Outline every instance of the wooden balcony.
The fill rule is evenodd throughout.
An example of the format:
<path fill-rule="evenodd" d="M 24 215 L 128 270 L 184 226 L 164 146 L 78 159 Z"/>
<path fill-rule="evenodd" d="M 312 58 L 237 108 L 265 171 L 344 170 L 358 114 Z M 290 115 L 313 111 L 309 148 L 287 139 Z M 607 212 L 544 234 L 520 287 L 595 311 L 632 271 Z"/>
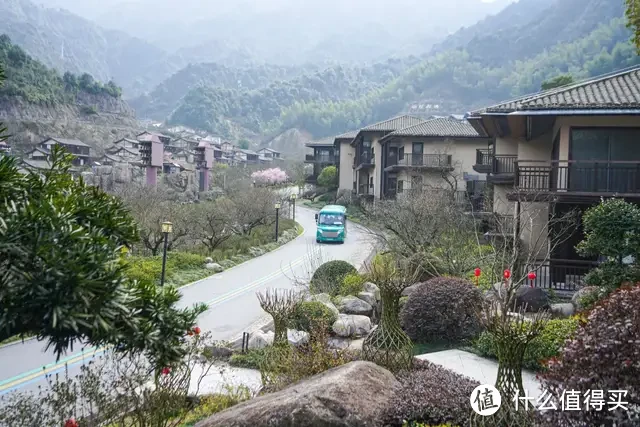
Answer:
<path fill-rule="evenodd" d="M 540 197 L 550 196 L 568 201 L 593 200 L 593 198 L 606 197 L 640 198 L 640 162 L 612 161 L 528 161 L 517 161 L 515 180 L 516 193 L 510 196 L 515 199 L 521 195 L 528 199 L 536 199 Z"/>
<path fill-rule="evenodd" d="M 475 171 L 479 173 L 485 173 L 483 174 L 491 173 L 492 167 L 493 152 L 489 149 L 476 149 L 476 163 L 472 166 Z"/>
<path fill-rule="evenodd" d="M 367 196 L 373 197 L 374 195 L 374 187 L 366 184 L 361 184 L 358 188 L 357 196 Z"/>
<path fill-rule="evenodd" d="M 515 178 L 517 155 L 490 155 L 491 163 L 491 168 L 489 176 L 487 178 L 488 181 L 499 184 L 509 184 L 513 183 Z"/>
<path fill-rule="evenodd" d="M 374 167 L 375 165 L 375 158 L 372 152 L 368 151 L 365 151 L 355 156 L 354 161 L 354 169 L 359 170 Z"/>
<path fill-rule="evenodd" d="M 387 160 L 387 165 L 384 171 L 391 171 L 405 169 L 405 168 L 427 170 L 452 170 L 452 156 L 444 154 L 405 154 L 404 156 L 396 157 L 389 157 Z"/>
<path fill-rule="evenodd" d="M 307 154 L 305 157 L 305 163 L 331 164 L 335 164 L 337 158 L 333 155 L 313 155 Z"/>

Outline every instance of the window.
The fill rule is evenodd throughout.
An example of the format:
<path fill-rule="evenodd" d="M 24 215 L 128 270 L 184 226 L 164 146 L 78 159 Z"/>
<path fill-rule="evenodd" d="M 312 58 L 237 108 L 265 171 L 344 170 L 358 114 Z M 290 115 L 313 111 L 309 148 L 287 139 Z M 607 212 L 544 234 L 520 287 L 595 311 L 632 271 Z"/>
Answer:
<path fill-rule="evenodd" d="M 403 193 L 404 189 L 404 181 L 401 180 L 397 182 L 397 192 L 399 193 Z"/>

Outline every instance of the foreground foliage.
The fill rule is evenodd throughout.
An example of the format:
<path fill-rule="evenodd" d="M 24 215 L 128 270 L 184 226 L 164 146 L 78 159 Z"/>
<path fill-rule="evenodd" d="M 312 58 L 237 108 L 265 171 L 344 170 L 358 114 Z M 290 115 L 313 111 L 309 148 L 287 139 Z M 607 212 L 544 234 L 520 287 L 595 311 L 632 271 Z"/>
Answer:
<path fill-rule="evenodd" d="M 203 305 L 190 309 L 177 309 L 175 305 L 181 296 L 173 289 L 156 289 L 155 285 L 147 282 L 130 282 L 126 275 L 126 267 L 121 258 L 121 250 L 138 240 L 136 225 L 121 201 L 72 177 L 69 171 L 71 159 L 61 148 L 54 148 L 52 155 L 53 167 L 42 176 L 32 173 L 24 175 L 18 171 L 14 158 L 0 158 L 0 280 L 0 341 L 16 335 L 37 335 L 39 339 L 46 340 L 58 356 L 69 350 L 79 341 L 97 346 L 114 345 L 128 353 L 144 352 L 153 364 L 165 365 L 181 358 L 181 343 L 184 331 L 191 328 L 198 314 L 204 310 Z"/>
<path fill-rule="evenodd" d="M 544 415 L 554 425 L 580 426 L 585 425 L 616 425 L 622 427 L 636 425 L 640 422 L 640 349 L 640 292 L 640 284 L 632 287 L 623 287 L 593 309 L 589 315 L 586 324 L 578 328 L 573 339 L 567 342 L 560 357 L 549 362 L 549 370 L 542 377 L 543 387 L 551 392 L 558 406 L 564 390 L 577 390 L 583 397 L 588 391 L 603 390 L 605 403 L 610 400 L 608 394 L 610 390 L 627 390 L 622 400 L 628 403 L 629 412 L 619 409 L 609 411 L 610 406 L 605 404 L 605 409 L 598 411 L 592 405 L 580 411 L 550 411 Z"/>
<path fill-rule="evenodd" d="M 346 275 L 357 274 L 356 268 L 352 265 L 345 261 L 339 260 L 335 260 L 326 262 L 318 267 L 313 274 L 310 284 L 310 289 L 313 294 L 322 293 L 327 293 L 332 296 L 340 295 L 341 287 Z"/>
<path fill-rule="evenodd" d="M 471 410 L 469 403 L 469 397 L 474 389 L 479 383 L 442 367 L 425 361 L 416 361 L 412 369 L 398 374 L 399 385 L 392 401 L 388 405 L 383 419 L 384 425 L 397 426 L 403 426 L 405 421 L 410 425 L 414 423 L 423 423 L 434 426 L 449 423 L 456 425 L 465 426 L 469 424 L 469 417 Z"/>

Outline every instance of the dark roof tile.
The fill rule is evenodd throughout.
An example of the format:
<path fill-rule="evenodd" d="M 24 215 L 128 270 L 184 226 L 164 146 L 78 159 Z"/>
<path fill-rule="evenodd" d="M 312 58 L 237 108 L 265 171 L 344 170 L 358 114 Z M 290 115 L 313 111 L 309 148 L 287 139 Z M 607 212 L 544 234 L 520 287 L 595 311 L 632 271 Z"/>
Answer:
<path fill-rule="evenodd" d="M 395 131 L 387 135 L 383 140 L 389 139 L 395 136 L 419 136 L 423 137 L 478 138 L 482 137 L 467 121 L 463 121 L 452 118 L 437 118 L 424 121 L 416 125 Z"/>

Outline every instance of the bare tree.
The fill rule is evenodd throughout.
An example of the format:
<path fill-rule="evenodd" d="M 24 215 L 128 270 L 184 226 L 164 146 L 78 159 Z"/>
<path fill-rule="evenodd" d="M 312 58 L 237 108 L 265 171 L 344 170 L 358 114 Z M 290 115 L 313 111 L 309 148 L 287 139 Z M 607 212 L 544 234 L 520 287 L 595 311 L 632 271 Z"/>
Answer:
<path fill-rule="evenodd" d="M 233 223 L 234 207 L 230 200 L 223 198 L 219 198 L 212 202 L 196 204 L 193 206 L 191 214 L 191 236 L 203 244 L 212 252 L 223 243 L 235 235 L 235 231 L 232 225 Z"/>
<path fill-rule="evenodd" d="M 162 222 L 169 221 L 173 223 L 173 230 L 170 236 L 168 247 L 169 251 L 184 242 L 189 234 L 190 228 L 188 222 L 189 210 L 194 205 L 185 205 L 171 199 L 170 195 L 165 187 L 150 188 L 143 185 L 131 185 L 117 189 L 116 193 L 128 206 L 138 225 L 142 246 L 153 255 L 158 255 L 164 241 L 164 235 L 162 231 Z"/>
<path fill-rule="evenodd" d="M 272 190 L 265 188 L 253 188 L 251 187 L 244 190 L 235 192 L 227 196 L 233 207 L 233 215 L 234 220 L 233 227 L 237 234 L 248 235 L 257 226 L 270 223 L 275 220 L 275 203 L 277 199 L 276 195 Z"/>

